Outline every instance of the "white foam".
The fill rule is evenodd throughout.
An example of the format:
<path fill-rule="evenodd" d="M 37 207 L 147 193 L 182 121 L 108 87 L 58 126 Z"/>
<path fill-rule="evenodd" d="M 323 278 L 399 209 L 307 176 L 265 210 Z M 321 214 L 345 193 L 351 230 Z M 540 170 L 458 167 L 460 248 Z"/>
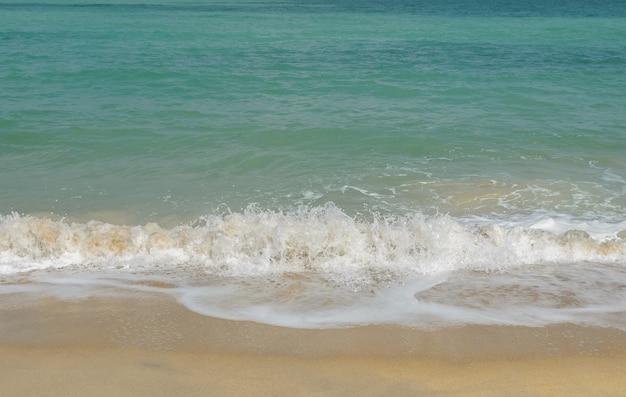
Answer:
<path fill-rule="evenodd" d="M 622 266 L 605 266 L 578 264 L 526 269 L 520 268 L 500 273 L 465 271 L 402 278 L 360 289 L 334 283 L 319 274 L 293 274 L 247 277 L 192 277 L 176 280 L 162 276 L 111 273 L 77 274 L 33 273 L 29 283 L 12 284 L 0 286 L 0 294 L 24 294 L 29 297 L 51 295 L 61 299 L 83 299 L 95 295 L 135 293 L 159 293 L 171 295 L 187 308 L 199 314 L 232 320 L 242 320 L 295 328 L 328 328 L 375 324 L 394 324 L 422 328 L 470 324 L 539 326 L 564 322 L 585 325 L 626 329 L 626 269 Z"/>
<path fill-rule="evenodd" d="M 298 328 L 314 328 L 341 327 L 370 324 L 399 324 L 412 327 L 429 328 L 451 325 L 472 324 L 539 326 L 564 322 L 578 324 L 626 329 L 626 270 L 622 267 L 607 268 L 585 265 L 571 265 L 549 268 L 538 268 L 533 271 L 515 270 L 504 273 L 486 273 L 458 272 L 409 277 L 369 289 L 354 290 L 313 278 L 281 279 L 279 288 L 267 278 L 241 280 L 233 279 L 217 285 L 187 286 L 176 291 L 177 299 L 189 309 L 205 315 L 235 320 L 244 320 Z"/>
<path fill-rule="evenodd" d="M 205 315 L 301 328 L 337 327 L 389 323 L 420 327 L 467 323 L 540 326 L 560 322 L 569 322 L 626 329 L 626 221 L 610 222 L 544 214 L 507 219 L 428 217 L 422 215 L 350 217 L 333 205 L 283 212 L 269 211 L 250 206 L 245 212 L 206 216 L 189 225 L 166 229 L 154 224 L 127 226 L 92 221 L 81 223 L 12 214 L 0 219 L 0 294 L 50 294 L 67 300 L 116 291 L 134 291 L 170 294 L 189 309 Z"/>
<path fill-rule="evenodd" d="M 496 224 L 506 228 L 511 228 L 521 227 L 528 230 L 539 230 L 548 232 L 555 235 L 562 235 L 574 231 L 583 231 L 588 234 L 590 238 L 599 241 L 606 241 L 618 238 L 618 234 L 626 229 L 626 220 L 608 221 L 601 219 L 579 219 L 569 216 L 561 214 L 552 214 L 538 213 L 536 214 L 523 216 L 511 217 L 504 219 L 475 218 L 471 218 L 472 222 L 483 225 Z"/>
<path fill-rule="evenodd" d="M 371 273 L 433 274 L 461 269 L 499 270 L 540 263 L 561 263 L 587 261 L 601 263 L 626 262 L 626 241 L 620 237 L 626 229 L 626 221 L 611 223 L 595 220 L 578 221 L 570 217 L 556 215 L 492 221 L 485 219 L 456 219 L 445 216 L 427 217 L 420 214 L 408 214 L 400 217 L 372 215 L 368 220 L 351 217 L 332 205 L 320 207 L 305 207 L 289 212 L 266 211 L 251 206 L 245 212 L 203 217 L 194 224 L 165 229 L 153 223 L 132 226 L 116 225 L 99 222 L 76 223 L 14 214 L 0 217 L 0 274 L 11 274 L 72 266 L 79 269 L 157 272 L 166 270 L 183 273 L 193 268 L 212 274 L 249 275 L 314 271 L 333 275 L 347 282 L 360 279 Z"/>

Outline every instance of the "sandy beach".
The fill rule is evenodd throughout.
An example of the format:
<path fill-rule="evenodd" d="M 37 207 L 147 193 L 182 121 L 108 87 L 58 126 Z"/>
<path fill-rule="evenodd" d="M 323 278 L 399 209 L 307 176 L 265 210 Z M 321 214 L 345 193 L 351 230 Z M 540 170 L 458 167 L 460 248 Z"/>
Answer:
<path fill-rule="evenodd" d="M 5 396 L 76 396 L 267 395 L 312 396 L 316 395 L 475 396 L 622 396 L 626 386 L 626 333 L 618 330 L 564 325 L 540 328 L 471 326 L 425 330 L 385 326 L 375 326 L 321 330 L 290 329 L 245 322 L 228 321 L 202 316 L 187 310 L 168 297 L 149 294 L 132 296 L 62 300 L 6 294 L 0 304 L 0 395 Z"/>

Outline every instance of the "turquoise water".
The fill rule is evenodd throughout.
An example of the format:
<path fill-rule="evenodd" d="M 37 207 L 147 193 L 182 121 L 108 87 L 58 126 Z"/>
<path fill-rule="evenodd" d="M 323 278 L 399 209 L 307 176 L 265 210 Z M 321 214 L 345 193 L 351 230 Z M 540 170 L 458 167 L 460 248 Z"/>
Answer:
<path fill-rule="evenodd" d="M 146 2 L 30 1 L 0 2 L 0 271 L 7 277 L 34 273 L 33 283 L 64 285 L 65 281 L 37 281 L 42 273 L 54 278 L 66 268 L 90 279 L 102 271 L 127 286 L 128 273 L 140 273 L 152 278 L 174 273 L 183 279 L 179 300 L 194 310 L 212 315 L 258 320 L 244 298 L 240 318 L 203 298 L 191 298 L 217 284 L 231 309 L 233 296 L 255 296 L 272 307 L 281 307 L 276 296 L 262 291 L 268 285 L 292 285 L 294 273 L 311 280 L 301 285 L 303 296 L 332 296 L 342 314 L 316 319 L 298 298 L 293 309 L 277 309 L 276 323 L 298 326 L 333 325 L 355 301 L 369 305 L 367 298 L 351 296 L 349 291 L 401 291 L 389 285 L 413 285 L 415 289 L 396 300 L 407 304 L 392 318 L 356 317 L 346 323 L 397 322 L 424 309 L 412 307 L 423 283 L 441 299 L 461 285 L 485 288 L 483 278 L 469 280 L 463 271 L 504 272 L 506 280 L 492 277 L 493 291 L 499 283 L 529 287 L 543 284 L 546 296 L 582 293 L 589 278 L 607 291 L 600 297 L 579 296 L 577 310 L 603 313 L 587 322 L 625 328 L 625 324 L 610 317 L 625 311 L 626 244 L 626 4 L 620 0 L 540 2 L 476 1 L 150 1 Z M 550 307 L 542 320 L 499 317 L 501 322 L 542 324 L 554 321 L 557 304 L 546 297 L 544 304 L 528 303 L 529 308 Z M 565 265 L 575 281 L 553 290 Z M 474 313 L 458 321 L 481 322 L 498 311 L 488 307 L 484 318 Z M 577 321 L 578 314 L 566 314 L 567 321 Z"/>

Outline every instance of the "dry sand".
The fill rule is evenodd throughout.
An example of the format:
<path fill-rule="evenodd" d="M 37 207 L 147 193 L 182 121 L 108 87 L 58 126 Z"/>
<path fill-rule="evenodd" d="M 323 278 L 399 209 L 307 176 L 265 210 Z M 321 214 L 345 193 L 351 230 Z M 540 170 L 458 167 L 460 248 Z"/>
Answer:
<path fill-rule="evenodd" d="M 138 294 L 132 297 L 61 301 L 49 298 L 38 299 L 21 295 L 3 295 L 0 304 L 0 396 L 292 396 L 383 396 L 626 396 L 626 332 L 610 329 L 589 328 L 565 325 L 541 328 L 468 326 L 425 331 L 387 326 L 375 326 L 327 330 L 301 330 L 209 318 L 189 311 L 166 296 Z"/>

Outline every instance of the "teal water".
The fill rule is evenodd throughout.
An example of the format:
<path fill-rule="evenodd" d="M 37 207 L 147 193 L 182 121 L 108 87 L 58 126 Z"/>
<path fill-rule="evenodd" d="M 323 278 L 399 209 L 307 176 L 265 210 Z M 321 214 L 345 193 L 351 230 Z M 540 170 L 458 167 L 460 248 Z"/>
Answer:
<path fill-rule="evenodd" d="M 626 4 L 623 0 L 554 2 L 489 0 L 433 2 L 419 1 L 112 1 L 0 1 L 0 273 L 10 275 L 77 267 L 87 272 L 124 268 L 156 276 L 165 268 L 181 270 L 185 279 L 192 270 L 215 277 L 298 272 L 358 291 L 423 274 L 450 275 L 433 283 L 458 288 L 456 270 L 520 269 L 544 278 L 530 282 L 544 285 L 547 264 L 597 264 L 600 282 L 619 280 L 602 296 L 580 301 L 623 302 L 601 313 L 623 313 L 626 269 Z M 182 296 L 188 306 L 205 313 L 229 317 L 204 301 Z M 563 286 L 563 291 L 583 291 L 579 282 Z M 587 321 L 625 327 L 604 317 Z M 312 280 L 308 292 L 325 290 Z M 577 279 L 591 277 L 581 269 Z M 253 294 L 229 291 L 225 296 Z M 334 322 L 321 319 L 310 326 Z"/>

